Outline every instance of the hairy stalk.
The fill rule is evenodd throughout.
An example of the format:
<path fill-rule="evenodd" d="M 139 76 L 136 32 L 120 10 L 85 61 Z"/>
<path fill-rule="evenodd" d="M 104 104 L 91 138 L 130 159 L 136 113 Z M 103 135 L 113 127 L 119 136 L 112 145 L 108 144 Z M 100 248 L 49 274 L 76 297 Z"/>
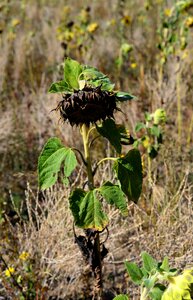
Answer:
<path fill-rule="evenodd" d="M 94 251 L 94 264 L 93 269 L 96 282 L 95 284 L 94 297 L 97 296 L 97 300 L 101 300 L 102 290 L 102 265 L 101 261 L 100 244 L 100 239 L 99 232 L 96 232 L 96 234 L 94 240 L 93 253 Z M 83 140 L 85 157 L 86 166 L 87 172 L 89 189 L 92 190 L 94 187 L 94 181 L 92 169 L 90 154 L 89 147 L 89 134 L 90 132 L 89 127 L 87 127 L 84 123 L 81 128 L 81 132 Z"/>
<path fill-rule="evenodd" d="M 148 298 L 148 289 L 146 287 L 142 287 L 144 288 L 141 288 L 141 293 L 140 300 L 147 300 Z"/>

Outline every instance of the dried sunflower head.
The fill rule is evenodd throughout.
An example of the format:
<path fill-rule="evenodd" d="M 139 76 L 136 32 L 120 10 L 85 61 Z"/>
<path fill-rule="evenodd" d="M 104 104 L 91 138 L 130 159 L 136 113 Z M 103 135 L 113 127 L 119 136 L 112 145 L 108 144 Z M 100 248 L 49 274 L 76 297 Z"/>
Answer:
<path fill-rule="evenodd" d="M 77 125 L 86 124 L 88 127 L 90 123 L 94 123 L 100 120 L 104 120 L 107 118 L 114 117 L 113 114 L 117 109 L 116 98 L 113 92 L 110 92 L 101 90 L 101 87 L 96 87 L 85 86 L 82 90 L 78 90 L 71 94 L 63 94 L 63 100 L 59 102 L 59 103 L 56 109 L 60 111 L 60 114 L 63 121 L 68 121 L 72 126 Z"/>
<path fill-rule="evenodd" d="M 64 69 L 64 80 L 52 84 L 48 92 L 54 93 L 63 92 L 63 99 L 59 103 L 56 109 L 60 111 L 60 114 L 63 121 L 68 121 L 72 126 L 86 124 L 88 127 L 90 123 L 95 123 L 100 120 L 104 120 L 108 118 L 114 118 L 114 112 L 118 110 L 117 102 L 130 100 L 134 98 L 133 96 L 127 93 L 113 91 L 114 85 L 110 81 L 108 77 L 94 68 L 87 66 L 81 65 L 76 61 L 69 58 L 65 60 Z"/>

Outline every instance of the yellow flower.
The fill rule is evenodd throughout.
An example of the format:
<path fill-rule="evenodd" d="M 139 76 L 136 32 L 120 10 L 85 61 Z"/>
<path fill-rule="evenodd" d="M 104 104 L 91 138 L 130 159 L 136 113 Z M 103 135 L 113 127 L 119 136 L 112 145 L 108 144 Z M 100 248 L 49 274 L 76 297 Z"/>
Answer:
<path fill-rule="evenodd" d="M 193 25 L 193 17 L 188 17 L 185 22 L 186 26 L 188 27 L 192 27 Z"/>
<path fill-rule="evenodd" d="M 67 5 L 63 7 L 63 12 L 65 15 L 69 14 L 71 9 L 70 6 Z"/>
<path fill-rule="evenodd" d="M 95 32 L 98 28 L 99 27 L 98 23 L 92 23 L 87 26 L 87 31 L 91 33 Z"/>
<path fill-rule="evenodd" d="M 130 25 L 131 23 L 131 17 L 129 15 L 125 15 L 121 20 L 121 23 L 124 25 Z"/>
<path fill-rule="evenodd" d="M 112 18 L 109 22 L 110 27 L 111 26 L 114 26 L 116 23 L 116 19 Z"/>
<path fill-rule="evenodd" d="M 138 64 L 134 62 L 130 64 L 130 65 L 132 69 L 136 69 L 137 65 Z"/>
<path fill-rule="evenodd" d="M 192 299 L 190 293 L 190 287 L 193 282 L 193 270 L 186 270 L 180 275 L 168 278 L 168 279 L 170 283 L 168 287 L 165 291 L 162 297 L 162 300 L 175 300 L 179 299 L 181 300 L 183 299 L 190 300 Z"/>
<path fill-rule="evenodd" d="M 15 18 L 16 19 L 12 19 L 11 24 L 12 27 L 15 27 L 20 24 L 20 20 Z"/>
<path fill-rule="evenodd" d="M 24 252 L 24 251 L 20 254 L 19 259 L 20 259 L 24 261 L 26 261 L 29 257 L 29 253 L 28 252 Z"/>
<path fill-rule="evenodd" d="M 7 277 L 11 277 L 11 273 L 12 275 L 15 271 L 16 270 L 12 267 L 9 267 L 9 268 L 5 270 L 5 276 Z"/>
<path fill-rule="evenodd" d="M 151 142 L 149 137 L 147 136 L 145 136 L 142 141 L 144 147 L 147 148 L 150 146 Z"/>
<path fill-rule="evenodd" d="M 187 50 L 183 51 L 181 56 L 182 60 L 184 60 L 189 56 L 189 52 L 190 51 Z"/>
<path fill-rule="evenodd" d="M 165 16 L 170 17 L 172 14 L 172 10 L 168 8 L 167 7 L 164 11 Z"/>

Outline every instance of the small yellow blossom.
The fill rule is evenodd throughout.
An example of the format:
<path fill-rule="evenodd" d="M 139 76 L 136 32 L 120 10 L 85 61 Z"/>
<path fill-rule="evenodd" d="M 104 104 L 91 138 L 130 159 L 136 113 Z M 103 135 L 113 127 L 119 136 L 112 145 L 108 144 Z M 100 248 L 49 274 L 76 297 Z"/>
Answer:
<path fill-rule="evenodd" d="M 92 23 L 87 26 L 87 31 L 91 33 L 95 32 L 98 28 L 99 27 L 98 23 Z"/>
<path fill-rule="evenodd" d="M 131 23 L 131 17 L 129 15 L 125 15 L 121 20 L 121 23 L 124 25 L 130 25 Z"/>
<path fill-rule="evenodd" d="M 167 7 L 164 11 L 164 15 L 168 17 L 170 17 L 172 14 L 172 10 L 168 8 Z"/>
<path fill-rule="evenodd" d="M 185 22 L 186 26 L 188 27 L 192 27 L 193 25 L 193 17 L 188 17 Z"/>
<path fill-rule="evenodd" d="M 71 9 L 70 6 L 67 5 L 63 7 L 63 13 L 65 14 L 69 14 Z"/>
<path fill-rule="evenodd" d="M 138 64 L 134 62 L 130 64 L 130 66 L 132 69 L 136 69 L 137 65 Z"/>
<path fill-rule="evenodd" d="M 189 56 L 189 52 L 190 51 L 187 50 L 183 51 L 181 56 L 182 60 L 184 60 Z"/>
<path fill-rule="evenodd" d="M 146 149 L 150 146 L 151 142 L 149 137 L 147 136 L 145 136 L 142 141 L 143 145 Z"/>
<path fill-rule="evenodd" d="M 26 261 L 29 257 L 29 253 L 24 251 L 20 254 L 19 259 L 20 259 L 24 261 Z"/>
<path fill-rule="evenodd" d="M 116 23 L 116 19 L 112 18 L 109 22 L 110 27 L 111 26 L 114 26 Z"/>
<path fill-rule="evenodd" d="M 5 270 L 5 276 L 7 277 L 11 277 L 11 273 L 12 275 L 15 271 L 16 270 L 12 267 L 9 267 L 9 268 Z"/>
<path fill-rule="evenodd" d="M 12 19 L 11 24 L 12 27 L 15 27 L 20 24 L 20 20 L 15 18 L 16 19 Z"/>

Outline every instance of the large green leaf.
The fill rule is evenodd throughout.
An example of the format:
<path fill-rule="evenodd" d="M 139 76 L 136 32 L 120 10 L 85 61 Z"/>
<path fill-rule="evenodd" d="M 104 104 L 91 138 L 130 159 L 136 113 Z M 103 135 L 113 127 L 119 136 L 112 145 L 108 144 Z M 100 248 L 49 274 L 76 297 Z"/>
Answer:
<path fill-rule="evenodd" d="M 144 251 L 144 252 L 141 253 L 142 258 L 143 262 L 143 268 L 149 273 L 153 270 L 155 270 L 157 268 L 158 264 L 156 261 L 151 255 Z"/>
<path fill-rule="evenodd" d="M 39 157 L 38 163 L 38 167 L 39 185 L 42 190 L 46 189 L 52 186 L 57 181 L 58 177 L 58 172 L 60 171 L 61 165 L 65 160 L 64 169 L 64 174 L 67 178 L 71 173 L 76 166 L 76 159 L 74 154 L 72 154 L 72 150 L 69 148 L 64 147 L 61 142 L 58 138 L 50 138 L 45 145 Z"/>
<path fill-rule="evenodd" d="M 140 284 L 141 284 L 143 276 L 143 274 L 141 270 L 137 265 L 138 264 L 136 264 L 132 262 L 127 262 L 126 260 L 125 264 L 127 271 L 133 282 L 139 285 Z"/>
<path fill-rule="evenodd" d="M 104 212 L 102 211 L 102 207 L 101 202 L 97 199 L 96 194 L 96 190 L 94 190 L 87 192 L 87 193 L 80 203 L 80 208 L 79 213 L 80 223 L 82 228 L 86 229 L 91 228 L 89 229 L 94 229 L 100 231 L 101 231 L 105 228 L 108 223 L 108 218 Z"/>
<path fill-rule="evenodd" d="M 82 70 L 82 66 L 76 61 L 69 58 L 68 57 L 65 61 L 64 66 L 64 79 L 70 88 L 78 90 L 79 88 L 79 75 L 81 74 Z"/>
<path fill-rule="evenodd" d="M 121 187 L 123 191 L 127 196 L 129 200 L 133 200 L 135 202 L 137 201 L 141 193 L 142 185 L 142 168 L 140 152 L 136 149 L 132 149 L 123 157 L 117 159 L 114 164 L 114 168 L 116 172 L 118 178 L 121 184 Z"/>
<path fill-rule="evenodd" d="M 124 216 L 128 215 L 127 203 L 124 194 L 118 185 L 115 185 L 110 182 L 106 182 L 104 185 L 97 189 L 99 190 L 99 191 L 109 204 L 114 205 L 119 209 Z"/>
<path fill-rule="evenodd" d="M 120 132 L 117 127 L 114 120 L 112 119 L 106 119 L 103 123 L 98 126 L 96 126 L 97 130 L 99 133 L 99 134 L 108 139 L 112 146 L 114 146 L 114 147 L 118 153 L 121 153 L 122 146 L 121 143 L 121 136 Z"/>
<path fill-rule="evenodd" d="M 51 85 L 48 92 L 51 93 L 71 93 L 72 91 L 72 89 L 70 89 L 67 83 L 65 82 L 67 81 L 61 80 L 63 81 L 56 82 Z"/>
<path fill-rule="evenodd" d="M 71 148 L 67 148 L 67 149 L 66 153 L 65 158 L 64 173 L 66 177 L 69 177 L 70 176 L 72 172 L 75 168 L 77 164 L 76 156 L 72 149 Z"/>

